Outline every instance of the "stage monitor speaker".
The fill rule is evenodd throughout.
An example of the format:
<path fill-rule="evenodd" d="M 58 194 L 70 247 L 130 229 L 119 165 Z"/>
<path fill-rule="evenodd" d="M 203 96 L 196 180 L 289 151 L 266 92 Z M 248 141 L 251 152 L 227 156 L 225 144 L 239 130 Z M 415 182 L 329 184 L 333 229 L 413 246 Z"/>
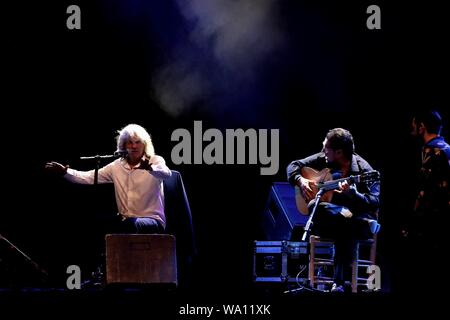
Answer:
<path fill-rule="evenodd" d="M 278 241 L 254 241 L 254 247 L 253 278 L 255 282 L 265 283 L 290 282 L 306 284 L 308 276 L 309 254 L 308 250 L 309 246 L 308 242 Z"/>
<path fill-rule="evenodd" d="M 293 240 L 295 241 L 300 238 L 307 220 L 307 216 L 301 215 L 297 209 L 295 201 L 295 188 L 286 182 L 275 182 L 271 188 L 268 200 L 263 215 L 263 229 L 266 240 L 275 241 L 288 240 Z"/>
<path fill-rule="evenodd" d="M 106 278 L 108 285 L 113 284 L 147 285 L 160 284 L 177 285 L 177 274 L 176 241 L 174 236 L 165 234 L 109 234 L 105 236 L 106 242 Z"/>

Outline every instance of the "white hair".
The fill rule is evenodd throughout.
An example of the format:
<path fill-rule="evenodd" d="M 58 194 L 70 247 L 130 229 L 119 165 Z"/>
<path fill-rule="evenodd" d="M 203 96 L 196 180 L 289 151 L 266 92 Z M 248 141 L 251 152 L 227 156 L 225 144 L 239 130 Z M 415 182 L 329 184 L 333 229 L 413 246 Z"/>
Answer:
<path fill-rule="evenodd" d="M 119 135 L 117 137 L 117 150 L 115 151 L 121 152 L 126 151 L 126 144 L 132 137 L 136 137 L 140 139 L 144 143 L 145 147 L 144 151 L 146 156 L 150 158 L 155 154 L 154 147 L 150 136 L 146 129 L 139 125 L 135 124 L 130 124 L 122 128 L 119 132 L 118 130 Z"/>

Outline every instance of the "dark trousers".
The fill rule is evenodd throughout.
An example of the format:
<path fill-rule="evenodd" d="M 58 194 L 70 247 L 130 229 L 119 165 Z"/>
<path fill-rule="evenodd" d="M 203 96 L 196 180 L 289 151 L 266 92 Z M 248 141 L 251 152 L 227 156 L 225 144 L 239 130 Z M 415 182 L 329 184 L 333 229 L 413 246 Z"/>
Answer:
<path fill-rule="evenodd" d="M 439 293 L 442 289 L 446 290 L 450 285 L 450 281 L 447 275 L 448 266 L 445 262 L 445 257 L 449 251 L 448 246 L 448 228 L 450 224 L 450 211 L 430 211 L 428 212 L 411 212 L 407 224 L 408 235 L 401 238 L 400 245 L 393 254 L 394 266 L 394 291 L 409 294 L 420 292 L 430 294 Z"/>
<path fill-rule="evenodd" d="M 117 227 L 117 233 L 144 234 L 160 233 L 164 232 L 162 225 L 155 219 L 148 217 L 141 218 L 128 218 L 124 220 L 119 221 Z"/>
<path fill-rule="evenodd" d="M 347 218 L 340 214 L 341 206 L 337 206 L 326 202 L 321 202 L 318 206 L 313 222 L 312 234 L 325 238 L 333 239 L 335 244 L 335 249 L 334 264 L 335 270 L 334 279 L 337 285 L 343 285 L 346 280 L 350 280 L 351 276 L 351 266 L 356 254 L 357 241 L 372 238 L 368 222 L 355 217 Z"/>

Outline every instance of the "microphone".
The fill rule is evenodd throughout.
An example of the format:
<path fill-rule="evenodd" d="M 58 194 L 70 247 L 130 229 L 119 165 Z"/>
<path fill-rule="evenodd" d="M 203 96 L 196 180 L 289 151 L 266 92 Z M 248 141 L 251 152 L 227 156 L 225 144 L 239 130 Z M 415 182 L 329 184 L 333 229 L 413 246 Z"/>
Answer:
<path fill-rule="evenodd" d="M 124 150 L 125 151 L 118 151 L 114 152 L 114 156 L 125 158 L 128 154 L 128 151 Z"/>

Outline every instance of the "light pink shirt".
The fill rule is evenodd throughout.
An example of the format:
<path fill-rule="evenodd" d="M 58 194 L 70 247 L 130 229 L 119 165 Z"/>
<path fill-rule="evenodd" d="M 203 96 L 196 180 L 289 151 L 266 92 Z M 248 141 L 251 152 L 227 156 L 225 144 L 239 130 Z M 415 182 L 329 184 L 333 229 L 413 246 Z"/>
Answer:
<path fill-rule="evenodd" d="M 159 156 L 155 155 L 150 158 L 149 162 L 153 171 L 138 169 L 140 163 L 132 169 L 125 159 L 118 159 L 99 169 L 98 174 L 98 183 L 114 183 L 115 195 L 118 209 L 120 214 L 124 217 L 151 217 L 160 221 L 165 229 L 166 221 L 164 210 L 163 180 L 171 176 L 171 170 L 165 165 L 165 160 Z M 79 171 L 68 168 L 67 173 L 64 177 L 71 182 L 81 184 L 93 184 L 95 170 L 85 171 Z"/>

